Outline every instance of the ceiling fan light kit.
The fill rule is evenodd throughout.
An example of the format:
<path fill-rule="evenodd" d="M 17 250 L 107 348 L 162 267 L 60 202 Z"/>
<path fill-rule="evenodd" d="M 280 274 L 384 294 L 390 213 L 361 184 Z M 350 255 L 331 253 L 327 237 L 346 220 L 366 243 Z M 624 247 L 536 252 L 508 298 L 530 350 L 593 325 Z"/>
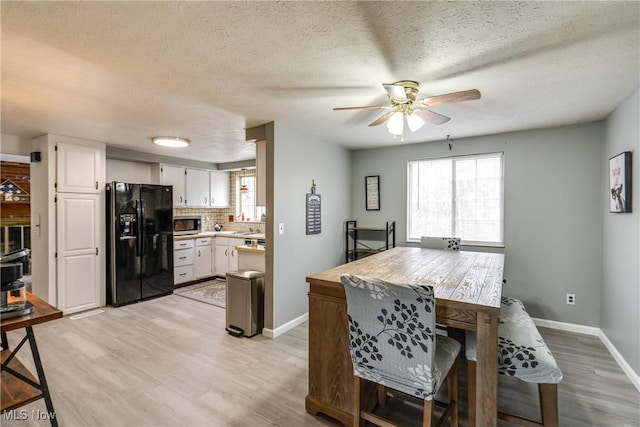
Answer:
<path fill-rule="evenodd" d="M 391 84 L 383 84 L 390 101 L 390 105 L 350 107 L 337 107 L 333 110 L 380 109 L 386 109 L 390 110 L 369 124 L 369 126 L 376 126 L 386 122 L 388 131 L 395 137 L 399 135 L 403 141 L 404 122 L 405 118 L 411 132 L 417 132 L 427 121 L 433 124 L 440 125 L 448 122 L 451 118 L 427 109 L 428 106 L 480 99 L 481 95 L 477 89 L 468 90 L 424 98 L 416 99 L 420 86 L 417 81 L 409 80 L 401 80 Z"/>
<path fill-rule="evenodd" d="M 402 135 L 404 126 L 404 118 L 403 114 L 399 112 L 395 112 L 387 122 L 387 127 L 390 133 L 394 135 Z"/>
<path fill-rule="evenodd" d="M 162 136 L 157 137 L 153 137 L 152 140 L 153 143 L 160 146 L 172 148 L 179 148 L 186 147 L 190 145 L 190 140 L 184 138 L 178 137 Z"/>

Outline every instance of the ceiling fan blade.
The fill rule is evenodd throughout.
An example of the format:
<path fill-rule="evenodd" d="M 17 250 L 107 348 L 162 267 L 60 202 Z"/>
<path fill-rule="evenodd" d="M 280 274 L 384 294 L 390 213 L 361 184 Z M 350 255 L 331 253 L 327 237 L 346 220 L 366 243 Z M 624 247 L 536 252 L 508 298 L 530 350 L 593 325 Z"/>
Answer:
<path fill-rule="evenodd" d="M 458 102 L 480 99 L 481 95 L 477 89 L 471 89 L 473 90 L 468 90 L 430 97 L 424 98 L 417 101 L 418 102 L 429 106 L 447 103 L 451 103 Z"/>
<path fill-rule="evenodd" d="M 387 121 L 395 112 L 396 111 L 389 111 L 375 120 L 371 123 L 369 125 L 370 127 L 379 125 Z"/>
<path fill-rule="evenodd" d="M 372 109 L 384 109 L 391 108 L 388 106 L 360 106 L 356 107 L 337 107 L 333 108 L 334 111 L 349 110 L 353 110 Z"/>
<path fill-rule="evenodd" d="M 434 124 L 439 125 L 449 122 L 450 118 L 441 114 L 429 110 L 423 109 L 415 109 L 413 114 L 417 114 L 420 117 Z"/>
<path fill-rule="evenodd" d="M 402 86 L 394 84 L 383 84 L 383 86 L 387 92 L 390 98 L 394 99 L 395 100 L 406 101 L 407 99 L 405 88 Z"/>

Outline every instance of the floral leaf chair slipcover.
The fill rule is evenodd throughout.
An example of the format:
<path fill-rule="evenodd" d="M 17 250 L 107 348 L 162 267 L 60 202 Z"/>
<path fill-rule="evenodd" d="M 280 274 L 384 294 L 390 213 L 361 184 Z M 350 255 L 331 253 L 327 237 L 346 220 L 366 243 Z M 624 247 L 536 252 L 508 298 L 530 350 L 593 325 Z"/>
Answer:
<path fill-rule="evenodd" d="M 434 249 L 438 249 L 454 251 L 459 251 L 461 242 L 461 238 L 451 237 L 437 237 L 421 236 L 420 247 L 425 248 Z"/>
<path fill-rule="evenodd" d="M 435 300 L 433 288 L 429 286 L 393 283 L 374 278 L 350 275 L 343 275 L 341 279 L 346 294 L 350 341 L 350 351 L 355 376 L 424 400 L 425 409 L 451 371 L 456 373 L 455 363 L 461 347 L 460 343 L 448 337 L 435 334 Z M 450 395 L 452 410 L 452 425 L 457 425 L 457 382 L 449 385 L 449 392 L 455 391 L 456 396 Z M 431 413 L 425 414 L 424 419 L 431 418 Z M 356 412 L 361 405 L 357 401 Z M 450 374 L 448 380 L 454 380 Z"/>
<path fill-rule="evenodd" d="M 538 384 L 541 401 L 542 425 L 547 426 L 555 426 L 558 422 L 557 399 L 557 384 L 561 382 L 563 375 L 553 356 L 526 310 L 524 305 L 519 299 L 503 296 L 501 300 L 500 321 L 498 332 L 498 370 L 500 374 L 517 378 L 523 381 Z M 468 361 L 470 370 L 475 369 L 476 353 L 476 334 L 467 330 L 465 355 Z M 469 392 L 474 394 L 473 383 L 470 383 Z"/>

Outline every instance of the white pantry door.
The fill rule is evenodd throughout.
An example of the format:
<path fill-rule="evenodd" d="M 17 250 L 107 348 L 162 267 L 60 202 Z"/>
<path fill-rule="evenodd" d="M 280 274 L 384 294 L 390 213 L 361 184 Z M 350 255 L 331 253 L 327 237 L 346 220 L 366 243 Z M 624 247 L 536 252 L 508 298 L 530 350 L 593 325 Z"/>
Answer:
<path fill-rule="evenodd" d="M 66 314 L 99 307 L 100 303 L 100 257 L 104 255 L 98 253 L 99 243 L 98 222 L 100 218 L 99 205 L 99 194 L 57 193 L 57 228 L 58 236 L 57 240 L 58 284 L 58 307 Z"/>

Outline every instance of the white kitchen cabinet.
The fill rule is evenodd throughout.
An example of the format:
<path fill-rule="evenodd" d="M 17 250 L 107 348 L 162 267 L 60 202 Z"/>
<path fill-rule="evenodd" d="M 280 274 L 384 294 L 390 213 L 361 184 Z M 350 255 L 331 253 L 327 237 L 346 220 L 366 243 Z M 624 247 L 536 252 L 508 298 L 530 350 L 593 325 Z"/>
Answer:
<path fill-rule="evenodd" d="M 184 240 L 178 240 L 174 241 L 174 284 L 179 284 L 194 280 L 195 241 L 196 239 L 188 239 Z"/>
<path fill-rule="evenodd" d="M 69 193 L 58 193 L 56 197 L 57 213 L 57 231 L 58 235 L 56 251 L 58 255 L 57 284 L 57 306 L 67 314 L 99 307 L 102 284 L 100 277 L 100 257 L 104 256 L 100 251 L 100 216 L 101 200 L 98 194 Z"/>
<path fill-rule="evenodd" d="M 230 203 L 230 187 L 229 172 L 210 171 L 210 207 L 223 208 L 229 207 Z"/>
<path fill-rule="evenodd" d="M 32 293 L 62 310 L 65 315 L 105 305 L 105 230 L 105 143 L 53 134 L 46 134 L 33 139 L 31 143 L 31 150 L 41 154 L 41 161 L 31 163 L 30 175 L 31 183 L 31 197 L 30 204 L 33 232 L 31 238 L 31 256 L 34 261 L 32 270 Z"/>
<path fill-rule="evenodd" d="M 195 247 L 194 270 L 194 279 L 198 279 L 212 276 L 212 238 L 210 237 L 195 238 Z"/>
<path fill-rule="evenodd" d="M 236 246 L 244 243 L 245 242 L 241 239 L 222 237 L 216 237 L 215 252 L 215 274 L 218 276 L 225 276 L 228 271 L 238 271 L 238 254 Z"/>
<path fill-rule="evenodd" d="M 99 194 L 104 184 L 103 179 L 104 173 L 102 167 L 104 149 L 89 146 L 58 142 L 56 145 L 56 191 L 67 193 L 84 193 Z"/>
<path fill-rule="evenodd" d="M 186 207 L 186 167 L 163 164 L 160 167 L 160 183 L 163 185 L 169 185 L 173 186 L 173 207 Z"/>
<path fill-rule="evenodd" d="M 210 189 L 209 190 L 210 184 L 209 170 L 202 169 L 186 168 L 186 205 L 189 207 L 209 207 Z"/>

